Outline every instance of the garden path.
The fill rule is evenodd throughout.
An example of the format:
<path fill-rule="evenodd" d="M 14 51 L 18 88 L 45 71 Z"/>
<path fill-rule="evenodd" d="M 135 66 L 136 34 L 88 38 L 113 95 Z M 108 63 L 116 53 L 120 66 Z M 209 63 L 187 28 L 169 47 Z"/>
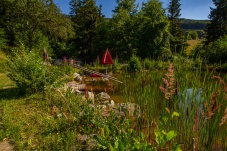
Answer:
<path fill-rule="evenodd" d="M 0 144 L 0 151 L 14 151 L 14 149 L 13 145 L 12 145 L 7 141 L 1 141 Z"/>

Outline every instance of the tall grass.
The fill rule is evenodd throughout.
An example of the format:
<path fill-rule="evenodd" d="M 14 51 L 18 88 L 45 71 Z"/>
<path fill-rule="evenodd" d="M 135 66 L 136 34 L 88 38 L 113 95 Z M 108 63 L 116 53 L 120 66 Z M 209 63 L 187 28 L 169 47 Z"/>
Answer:
<path fill-rule="evenodd" d="M 177 143 L 184 144 L 184 150 L 212 150 L 216 146 L 218 146 L 225 150 L 227 146 L 223 140 L 227 135 L 226 129 L 224 127 L 220 127 L 219 124 L 224 113 L 226 105 L 225 93 L 220 82 L 211 78 L 216 75 L 214 72 L 202 71 L 202 65 L 200 64 L 196 66 L 190 61 L 185 60 L 183 61 L 177 61 L 173 62 L 174 66 L 174 76 L 177 88 L 176 93 L 171 96 L 171 107 L 168 103 L 168 100 L 159 88 L 161 84 L 164 87 L 163 77 L 164 79 L 168 66 L 158 69 L 152 68 L 152 70 L 142 72 L 138 74 L 133 73 L 125 75 L 123 79 L 123 92 L 124 100 L 128 102 L 133 102 L 140 105 L 143 118 L 137 128 L 149 135 L 150 142 L 154 142 L 154 134 L 153 132 L 156 128 L 160 117 L 165 114 L 167 109 L 180 113 L 180 117 L 175 121 L 168 124 L 168 129 L 173 129 L 178 132 L 178 136 L 176 140 L 173 140 Z M 191 96 L 188 96 L 187 91 L 190 88 L 192 92 Z M 202 90 L 202 92 L 198 99 L 197 94 L 199 89 Z M 223 77 L 225 82 L 226 77 Z M 212 113 L 212 116 L 208 115 Z"/>

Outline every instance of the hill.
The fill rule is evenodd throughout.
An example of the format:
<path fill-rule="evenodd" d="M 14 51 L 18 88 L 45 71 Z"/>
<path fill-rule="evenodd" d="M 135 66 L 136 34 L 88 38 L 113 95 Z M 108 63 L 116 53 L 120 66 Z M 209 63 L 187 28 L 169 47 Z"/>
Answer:
<path fill-rule="evenodd" d="M 205 30 L 208 23 L 210 23 L 210 21 L 208 20 L 195 20 L 182 18 L 181 20 L 180 18 L 180 21 L 182 29 L 187 30 Z"/>

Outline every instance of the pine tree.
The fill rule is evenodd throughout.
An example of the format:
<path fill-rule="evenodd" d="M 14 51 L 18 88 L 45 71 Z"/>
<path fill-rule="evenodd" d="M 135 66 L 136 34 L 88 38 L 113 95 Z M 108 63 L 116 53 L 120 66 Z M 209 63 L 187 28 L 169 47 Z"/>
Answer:
<path fill-rule="evenodd" d="M 209 15 L 209 20 L 210 18 L 211 22 L 207 27 L 207 33 L 206 40 L 205 44 L 208 44 L 215 41 L 220 38 L 227 34 L 227 0 L 213 0 L 213 2 L 216 8 L 211 8 L 210 7 L 211 11 Z"/>
<path fill-rule="evenodd" d="M 170 30 L 171 34 L 175 37 L 175 36 L 179 36 L 179 32 L 180 26 L 179 17 L 181 16 L 180 11 L 181 11 L 180 7 L 181 5 L 179 1 L 181 0 L 171 0 L 168 7 L 168 17 L 171 23 L 171 27 Z"/>
<path fill-rule="evenodd" d="M 180 13 L 181 9 L 180 10 L 181 3 L 180 5 L 180 0 L 170 0 L 168 8 L 168 16 L 170 23 L 170 32 L 173 37 L 173 38 L 170 43 L 171 50 L 175 51 L 175 52 L 180 49 L 183 44 L 184 43 L 182 39 L 183 33 L 181 28 L 180 21 L 179 19 L 181 15 Z"/>
<path fill-rule="evenodd" d="M 75 48 L 76 52 L 73 54 L 79 57 L 80 57 L 82 61 L 88 62 L 92 62 L 95 57 L 96 59 L 96 56 L 94 56 L 94 40 L 96 36 L 96 30 L 101 18 L 99 9 L 96 5 L 95 0 L 71 0 L 70 4 L 71 6 L 71 10 L 72 20 L 74 23 L 75 36 L 74 39 Z"/>
<path fill-rule="evenodd" d="M 168 19 L 165 14 L 165 10 L 162 8 L 162 4 L 163 3 L 158 0 L 148 0 L 147 2 L 143 4 L 141 11 L 143 17 L 141 18 L 141 22 L 138 28 L 139 33 L 138 38 L 139 39 L 138 46 L 138 53 L 141 58 L 149 58 L 168 57 L 172 54 L 171 53 L 169 49 L 169 41 L 170 37 L 169 28 L 169 23 Z"/>
<path fill-rule="evenodd" d="M 70 10 L 70 15 L 76 15 L 76 12 L 78 8 L 82 7 L 85 3 L 85 1 L 83 0 L 71 0 L 69 3 L 69 4 L 71 7 L 70 6 L 71 12 Z"/>
<path fill-rule="evenodd" d="M 138 6 L 138 3 L 137 5 L 135 4 L 136 0 L 116 0 L 117 5 L 114 10 L 111 11 L 115 14 L 116 14 L 120 12 L 122 10 L 126 10 L 129 14 L 134 15 L 136 14 Z"/>
<path fill-rule="evenodd" d="M 137 13 L 138 4 L 135 4 L 136 0 L 117 0 L 117 5 L 113 11 L 114 13 L 110 23 L 111 28 L 109 36 L 111 38 L 109 41 L 109 46 L 110 44 L 112 48 L 111 50 L 113 54 L 118 54 L 118 59 L 121 60 L 129 60 L 132 55 L 136 51 L 134 46 L 136 42 L 135 43 L 133 39 L 134 37 L 133 35 L 136 30 L 138 27 L 134 28 L 136 27 L 133 24 L 133 20 L 134 20 Z"/>

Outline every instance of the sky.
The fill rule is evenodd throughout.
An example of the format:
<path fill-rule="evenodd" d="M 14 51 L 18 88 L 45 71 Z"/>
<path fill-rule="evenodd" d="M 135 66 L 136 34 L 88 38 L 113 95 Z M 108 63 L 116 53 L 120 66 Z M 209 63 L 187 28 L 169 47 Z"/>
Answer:
<path fill-rule="evenodd" d="M 212 0 L 180 0 L 181 6 L 181 14 L 180 18 L 192 19 L 201 20 L 207 20 L 210 13 L 210 7 L 214 8 L 214 6 Z M 115 8 L 116 4 L 116 0 L 96 0 L 97 6 L 102 5 L 102 12 L 106 17 L 110 18 L 112 15 L 112 10 Z M 70 10 L 69 4 L 70 0 L 54 0 L 55 3 L 60 7 L 61 11 L 65 14 L 69 14 Z M 163 2 L 163 8 L 167 8 L 170 1 L 171 0 L 160 0 L 160 2 Z M 136 0 L 136 3 L 140 3 L 145 2 L 148 0 Z"/>

